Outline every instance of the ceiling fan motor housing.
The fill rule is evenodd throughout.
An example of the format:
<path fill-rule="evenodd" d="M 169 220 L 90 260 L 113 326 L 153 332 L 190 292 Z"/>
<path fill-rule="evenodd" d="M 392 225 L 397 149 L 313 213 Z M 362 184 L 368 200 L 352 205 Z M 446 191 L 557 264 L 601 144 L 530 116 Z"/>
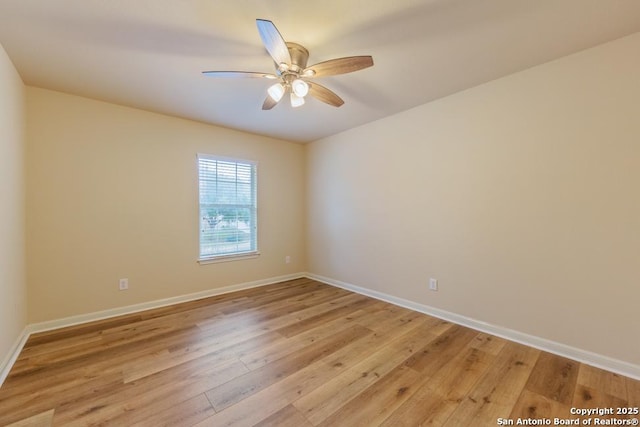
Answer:
<path fill-rule="evenodd" d="M 287 47 L 291 58 L 291 65 L 289 70 L 295 73 L 300 74 L 307 67 L 307 63 L 309 54 L 308 50 L 302 46 L 296 43 L 290 42 L 286 42 Z"/>

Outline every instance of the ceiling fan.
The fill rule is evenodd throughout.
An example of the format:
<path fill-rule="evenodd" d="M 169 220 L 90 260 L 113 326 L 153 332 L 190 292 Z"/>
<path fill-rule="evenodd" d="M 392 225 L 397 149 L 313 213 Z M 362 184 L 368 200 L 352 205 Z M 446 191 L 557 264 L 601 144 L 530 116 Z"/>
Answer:
<path fill-rule="evenodd" d="M 262 41 L 275 63 L 275 73 L 231 71 L 203 71 L 203 75 L 224 78 L 266 78 L 278 81 L 267 89 L 268 95 L 263 103 L 262 110 L 269 110 L 279 103 L 286 93 L 290 93 L 291 107 L 298 107 L 304 104 L 306 94 L 310 95 L 325 103 L 339 108 L 344 102 L 337 94 L 312 80 L 314 78 L 349 73 L 373 66 L 373 58 L 369 56 L 356 56 L 346 57 L 329 60 L 307 67 L 309 53 L 307 49 L 297 43 L 285 42 L 275 25 L 270 20 L 257 19 L 256 21 L 259 33 Z"/>

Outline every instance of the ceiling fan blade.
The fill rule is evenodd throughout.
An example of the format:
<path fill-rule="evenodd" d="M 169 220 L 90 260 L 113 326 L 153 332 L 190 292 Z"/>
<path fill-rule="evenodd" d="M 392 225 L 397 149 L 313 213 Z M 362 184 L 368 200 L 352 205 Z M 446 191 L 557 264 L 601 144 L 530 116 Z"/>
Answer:
<path fill-rule="evenodd" d="M 271 109 L 279 103 L 279 101 L 276 101 L 269 95 L 268 94 L 262 106 L 262 110 L 269 110 Z"/>
<path fill-rule="evenodd" d="M 345 103 L 337 94 L 323 86 L 316 83 L 309 83 L 309 94 L 321 101 L 333 106 L 339 107 Z"/>
<path fill-rule="evenodd" d="M 351 57 L 338 58 L 319 63 L 306 68 L 303 73 L 305 76 L 312 77 L 317 77 L 343 74 L 353 72 L 373 66 L 373 60 L 372 56 L 353 56 Z"/>
<path fill-rule="evenodd" d="M 270 20 L 257 19 L 256 21 L 259 33 L 265 47 L 278 66 L 281 64 L 291 65 L 291 56 L 284 40 L 274 24 Z"/>
<path fill-rule="evenodd" d="M 203 71 L 202 74 L 207 76 L 221 78 L 265 78 L 274 79 L 278 76 L 269 73 L 253 72 L 229 71 Z"/>

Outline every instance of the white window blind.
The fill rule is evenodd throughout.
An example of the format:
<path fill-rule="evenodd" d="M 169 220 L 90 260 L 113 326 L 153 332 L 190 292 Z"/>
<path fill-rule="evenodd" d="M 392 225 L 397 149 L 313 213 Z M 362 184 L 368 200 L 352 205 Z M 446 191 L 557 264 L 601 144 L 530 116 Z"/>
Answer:
<path fill-rule="evenodd" d="M 199 183 L 200 232 L 200 259 L 204 260 L 222 257 L 244 256 L 257 253 L 257 218 L 256 195 L 257 187 L 256 182 L 257 168 L 255 162 L 218 158 L 199 154 L 198 159 Z"/>

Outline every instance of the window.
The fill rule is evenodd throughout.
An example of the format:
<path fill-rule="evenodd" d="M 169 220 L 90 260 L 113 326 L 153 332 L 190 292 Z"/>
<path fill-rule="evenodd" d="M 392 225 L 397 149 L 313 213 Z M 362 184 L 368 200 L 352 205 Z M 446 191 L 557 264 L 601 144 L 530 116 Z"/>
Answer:
<path fill-rule="evenodd" d="M 204 155 L 198 155 L 199 187 L 200 237 L 200 261 L 205 261 L 246 256 L 257 255 L 257 218 L 256 195 L 256 162 L 220 158 Z"/>

